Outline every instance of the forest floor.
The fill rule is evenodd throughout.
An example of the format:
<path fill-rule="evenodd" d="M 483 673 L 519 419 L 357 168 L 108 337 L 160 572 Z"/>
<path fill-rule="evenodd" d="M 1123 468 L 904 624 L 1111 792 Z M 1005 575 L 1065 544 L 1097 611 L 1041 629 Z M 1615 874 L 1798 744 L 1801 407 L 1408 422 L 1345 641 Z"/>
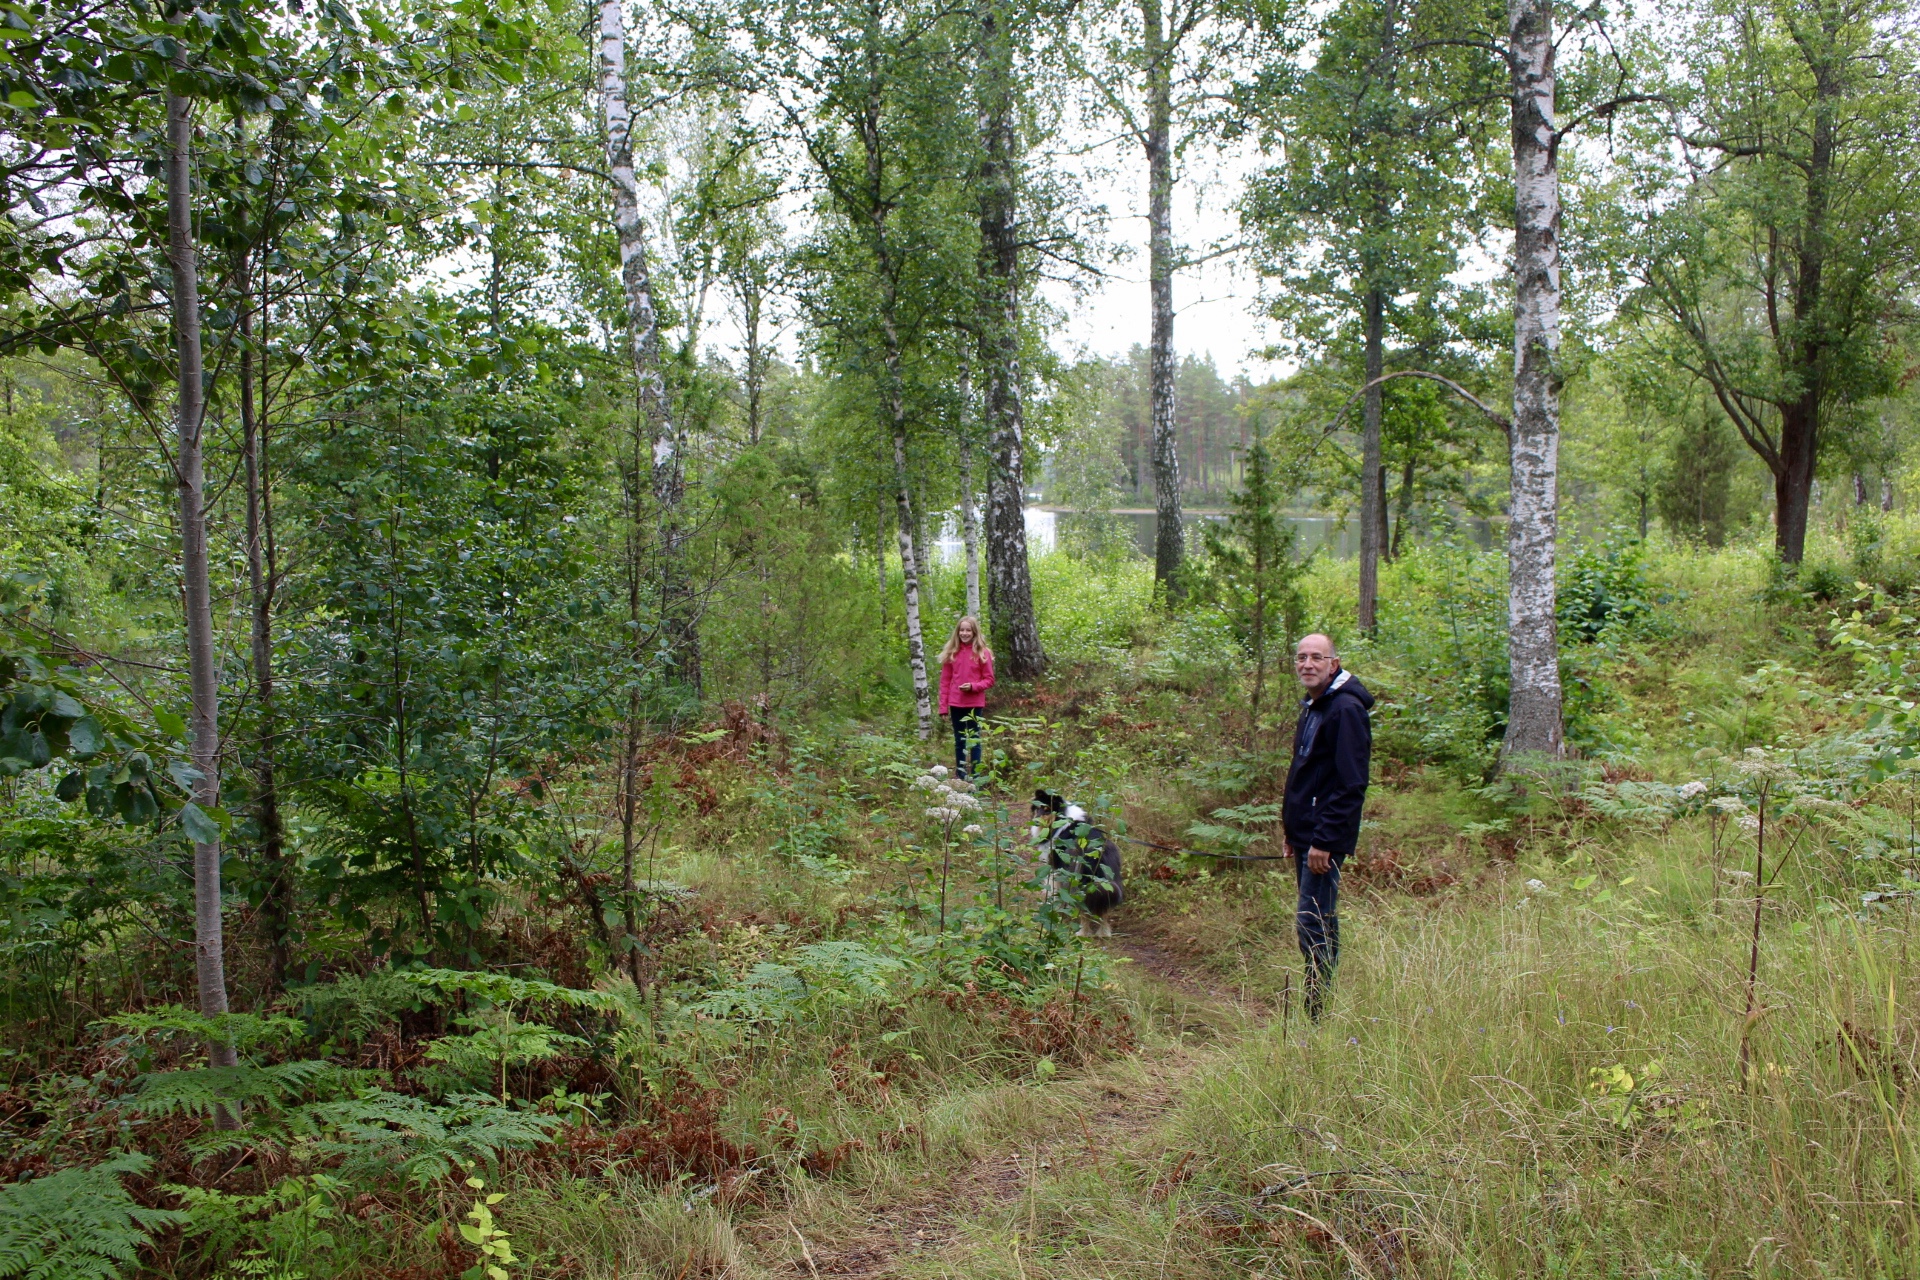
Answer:
<path fill-rule="evenodd" d="M 1115 915 L 1115 935 L 1097 944 L 1115 965 L 1131 1003 L 1146 1016 L 1137 1053 L 1093 1063 L 1087 1070 L 1052 1080 L 1049 1122 L 1016 1141 L 989 1142 L 958 1170 L 904 1188 L 882 1184 L 879 1194 L 859 1195 L 830 1230 L 810 1228 L 790 1209 L 749 1235 L 772 1274 L 876 1280 L 892 1277 L 959 1277 L 977 1274 L 972 1264 L 983 1243 L 1010 1242 L 1020 1275 L 1019 1241 L 1035 1238 L 1034 1221 L 1051 1182 L 1069 1170 L 1138 1169 L 1152 1157 L 1154 1135 L 1199 1072 L 1282 1012 L 1277 1006 L 1234 990 L 1155 928 L 1154 916 L 1124 909 Z M 1178 1161 L 1149 1187 L 1149 1195 L 1160 1200 L 1187 1175 Z"/>

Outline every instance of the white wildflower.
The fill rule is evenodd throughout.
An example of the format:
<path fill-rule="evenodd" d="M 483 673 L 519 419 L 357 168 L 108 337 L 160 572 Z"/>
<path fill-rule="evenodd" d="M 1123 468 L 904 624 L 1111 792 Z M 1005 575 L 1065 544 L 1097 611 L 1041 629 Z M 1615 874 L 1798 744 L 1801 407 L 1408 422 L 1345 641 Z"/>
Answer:
<path fill-rule="evenodd" d="M 1684 784 L 1677 788 L 1675 794 L 1678 799 L 1691 799 L 1705 793 L 1708 788 L 1704 781 L 1695 780 Z"/>
<path fill-rule="evenodd" d="M 942 806 L 934 806 L 926 809 L 925 813 L 928 818 L 938 821 L 951 821 L 956 820 L 961 816 L 958 810 Z"/>
<path fill-rule="evenodd" d="M 1742 829 L 1750 831 L 1758 831 L 1760 826 L 1759 816 L 1747 813 L 1739 813 L 1735 820 Z"/>
<path fill-rule="evenodd" d="M 1527 881 L 1525 887 L 1531 892 L 1537 893 L 1545 890 L 1546 886 L 1542 880 L 1535 878 Z"/>
<path fill-rule="evenodd" d="M 935 765 L 930 768 L 929 772 L 932 777 L 937 778 L 944 778 L 948 776 L 949 770 L 943 765 Z"/>
<path fill-rule="evenodd" d="M 979 836 L 984 834 L 984 828 L 979 824 L 975 823 L 966 825 L 963 829 L 963 834 L 970 836 Z"/>
<path fill-rule="evenodd" d="M 915 778 L 910 785 L 915 789 L 932 790 L 940 785 L 936 779 L 928 775 L 923 775 Z"/>
<path fill-rule="evenodd" d="M 1711 807 L 1726 813 L 1745 813 L 1745 804 L 1739 797 L 1723 795 L 1714 798 L 1710 803 Z"/>

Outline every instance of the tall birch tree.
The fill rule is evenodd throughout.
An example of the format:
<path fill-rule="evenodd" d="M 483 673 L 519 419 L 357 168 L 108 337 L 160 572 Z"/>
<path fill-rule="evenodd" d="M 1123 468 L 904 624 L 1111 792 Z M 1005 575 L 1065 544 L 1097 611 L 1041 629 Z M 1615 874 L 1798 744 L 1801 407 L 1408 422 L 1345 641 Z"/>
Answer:
<path fill-rule="evenodd" d="M 986 384 L 983 405 L 990 443 L 988 479 L 989 595 L 995 648 L 1010 678 L 1031 679 L 1046 665 L 1033 604 L 1025 528 L 1025 427 L 1022 398 L 1021 315 L 1024 290 L 1015 131 L 1016 94 L 1011 7 L 988 3 L 982 9 L 976 82 L 979 100 L 981 161 L 978 182 L 981 294 L 981 355 Z"/>
<path fill-rule="evenodd" d="M 806 256 L 814 284 L 808 302 L 816 326 L 833 346 L 834 359 L 871 391 L 882 432 L 901 567 L 907 644 L 919 735 L 931 734 L 933 704 L 922 615 L 922 505 L 915 500 L 923 481 L 915 466 L 916 437 L 940 418 L 959 365 L 954 352 L 974 319 L 979 248 L 977 217 L 968 219 L 965 188 L 977 161 L 971 122 L 953 106 L 964 102 L 965 34 L 946 11 L 907 0 L 850 0 L 838 9 L 788 13 L 789 27 L 768 35 L 795 57 L 764 85 L 807 158 L 822 190 L 823 234 Z"/>
<path fill-rule="evenodd" d="M 1176 419 L 1175 273 L 1187 263 L 1173 231 L 1173 207 L 1180 157 L 1198 132 L 1186 128 L 1219 88 L 1213 82 L 1231 49 L 1231 41 L 1216 26 L 1213 0 L 1138 0 L 1091 12 L 1100 48 L 1099 62 L 1083 66 L 1080 72 L 1141 153 L 1146 165 L 1150 332 L 1149 349 L 1149 454 L 1156 506 L 1155 578 L 1171 599 L 1177 598 L 1186 550 Z"/>
<path fill-rule="evenodd" d="M 1507 54 L 1510 75 L 1513 164 L 1515 188 L 1513 413 L 1510 427 L 1509 588 L 1510 711 L 1503 747 L 1505 757 L 1558 756 L 1564 751 L 1563 702 L 1558 660 L 1555 546 L 1557 523 L 1562 266 L 1560 253 L 1561 209 L 1555 105 L 1556 83 L 1553 0 L 1509 0 Z"/>
<path fill-rule="evenodd" d="M 662 622 L 680 679 L 697 692 L 700 685 L 700 662 L 693 592 L 685 558 L 685 434 L 676 424 L 666 373 L 658 310 L 648 259 L 647 231 L 641 215 L 633 155 L 632 126 L 626 71 L 626 35 L 623 0 L 602 0 L 599 9 L 599 94 L 627 314 L 627 334 L 641 416 L 649 437 L 651 492 L 655 521 L 654 536 Z"/>
<path fill-rule="evenodd" d="M 1265 273 L 1282 282 L 1269 305 L 1302 355 L 1324 357 L 1333 349 L 1359 347 L 1363 373 L 1359 482 L 1360 533 L 1357 625 L 1369 632 L 1377 620 L 1378 562 L 1388 555 L 1383 376 L 1395 337 L 1430 340 L 1431 318 L 1448 294 L 1464 248 L 1483 229 L 1479 200 L 1493 117 L 1506 89 L 1489 60 L 1459 42 L 1472 38 L 1486 7 L 1471 0 L 1348 0 L 1317 23 L 1312 65 L 1297 69 L 1286 56 L 1267 59 L 1251 79 L 1237 87 L 1238 127 L 1251 130 L 1276 162 L 1252 179 L 1241 210 Z M 1290 38 L 1284 12 L 1266 36 L 1284 49 Z"/>

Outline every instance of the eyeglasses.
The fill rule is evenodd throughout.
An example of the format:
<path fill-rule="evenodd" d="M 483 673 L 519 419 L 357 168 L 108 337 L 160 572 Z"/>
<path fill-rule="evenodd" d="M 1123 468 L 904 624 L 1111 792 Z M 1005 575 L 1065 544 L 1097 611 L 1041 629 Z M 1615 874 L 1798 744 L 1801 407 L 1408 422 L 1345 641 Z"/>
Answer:
<path fill-rule="evenodd" d="M 1331 662 L 1333 659 L 1332 655 L 1304 654 L 1297 654 L 1294 659 L 1297 665 L 1304 665 Z"/>

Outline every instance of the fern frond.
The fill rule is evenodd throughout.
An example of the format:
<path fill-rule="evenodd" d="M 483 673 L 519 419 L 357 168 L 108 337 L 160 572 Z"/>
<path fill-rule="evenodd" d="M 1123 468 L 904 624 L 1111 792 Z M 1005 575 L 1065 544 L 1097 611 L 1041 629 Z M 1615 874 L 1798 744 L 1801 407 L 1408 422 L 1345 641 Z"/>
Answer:
<path fill-rule="evenodd" d="M 496 1004 L 506 1004 L 518 1001 L 546 1001 L 602 1012 L 618 1012 L 622 1001 L 612 992 L 570 988 L 539 980 L 518 978 L 502 974 L 440 969 L 398 970 L 396 975 L 400 980 L 441 995 L 458 992 L 474 995 Z"/>
<path fill-rule="evenodd" d="M 513 1110 L 487 1095 L 455 1095 L 443 1105 L 378 1089 L 367 1089 L 351 1099 L 308 1105 L 289 1115 L 296 1128 L 309 1134 L 317 1154 L 344 1156 L 341 1175 L 378 1177 L 395 1171 L 420 1186 L 446 1176 L 464 1160 L 495 1164 L 503 1151 L 529 1149 L 550 1142 L 560 1117 Z"/>
<path fill-rule="evenodd" d="M 138 1036 L 164 1032 L 195 1040 L 230 1045 L 243 1052 L 263 1046 L 292 1043 L 305 1037 L 305 1027 L 299 1019 L 287 1016 L 232 1012 L 208 1016 L 175 1003 L 140 1012 L 123 1014 L 102 1020 L 105 1025 L 116 1027 Z"/>
<path fill-rule="evenodd" d="M 237 1105 L 244 1111 L 263 1105 L 277 1110 L 303 1095 L 337 1069 L 325 1060 L 304 1059 L 266 1066 L 242 1065 L 220 1068 L 203 1068 L 150 1074 L 140 1077 L 135 1095 L 124 1104 L 139 1114 L 166 1116 L 180 1113 L 210 1117 L 216 1110 Z"/>
<path fill-rule="evenodd" d="M 141 1172 L 151 1163 L 146 1156 L 127 1154 L 90 1169 L 73 1168 L 29 1181 L 0 1186 L 0 1280 L 106 1280 L 119 1274 L 124 1266 L 136 1262 L 138 1250 L 150 1243 L 150 1231 L 184 1220 L 185 1214 L 145 1208 L 135 1203 L 120 1182 L 120 1174 Z"/>

